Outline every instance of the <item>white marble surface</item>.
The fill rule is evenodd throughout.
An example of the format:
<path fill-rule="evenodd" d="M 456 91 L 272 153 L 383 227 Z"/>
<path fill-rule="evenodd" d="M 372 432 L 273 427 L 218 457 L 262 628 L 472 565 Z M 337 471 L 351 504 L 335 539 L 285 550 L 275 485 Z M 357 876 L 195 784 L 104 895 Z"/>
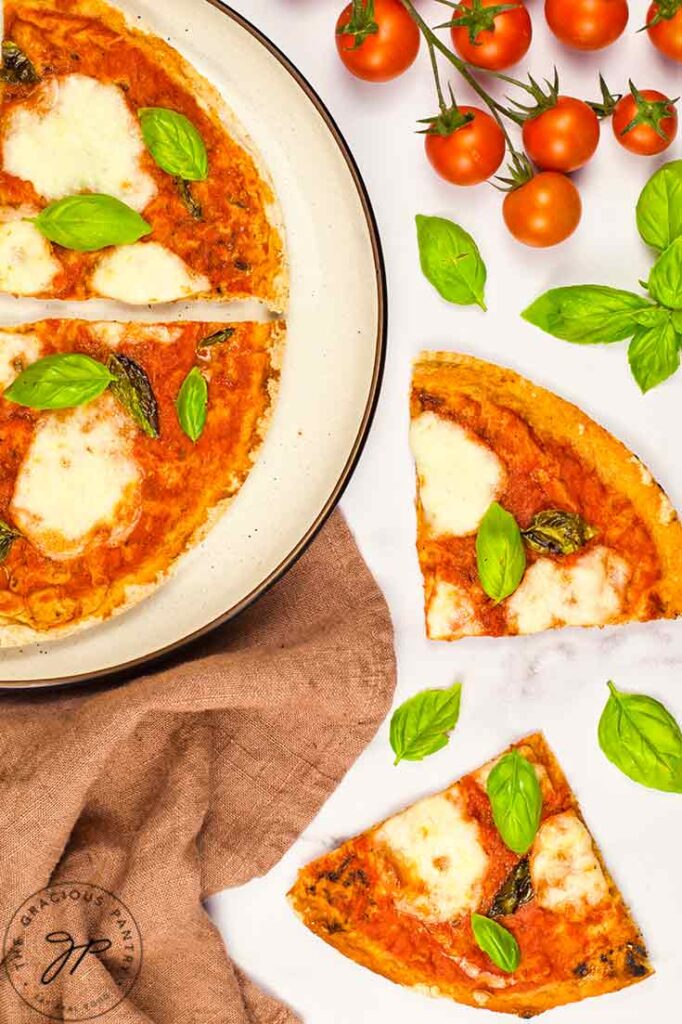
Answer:
<path fill-rule="evenodd" d="M 682 624 L 667 623 L 595 632 L 572 630 L 526 639 L 464 641 L 452 646 L 426 642 L 422 630 L 421 587 L 414 550 L 413 473 L 406 442 L 408 385 L 411 359 L 423 346 L 459 349 L 511 366 L 578 403 L 633 448 L 663 483 L 677 507 L 682 507 L 682 460 L 679 455 L 682 374 L 643 398 L 630 378 L 624 344 L 583 349 L 550 339 L 523 322 L 517 314 L 534 296 L 551 285 L 592 281 L 630 288 L 646 274 L 650 256 L 635 234 L 634 209 L 637 194 L 657 163 L 629 156 L 616 144 L 607 123 L 597 157 L 578 177 L 585 214 L 578 235 L 557 250 L 531 252 L 513 242 L 500 222 L 500 197 L 487 186 L 461 191 L 439 181 L 425 162 L 414 122 L 435 110 L 426 54 L 401 80 L 385 86 L 367 86 L 346 75 L 335 54 L 333 31 L 339 0 L 235 0 L 234 5 L 281 47 L 321 93 L 354 151 L 374 203 L 385 249 L 390 295 L 389 355 L 383 392 L 372 435 L 343 505 L 366 558 L 387 596 L 395 623 L 399 665 L 398 701 L 426 686 L 444 686 L 459 678 L 465 683 L 461 720 L 449 747 L 423 763 L 392 768 L 387 724 L 306 832 L 269 876 L 214 898 L 210 906 L 231 952 L 257 982 L 293 1007 L 308 1024 L 440 1024 L 490 1019 L 489 1014 L 407 992 L 349 962 L 309 933 L 294 918 L 283 898 L 300 864 L 420 795 L 445 785 L 528 731 L 542 728 L 561 759 L 614 874 L 642 926 L 658 973 L 654 978 L 623 993 L 554 1011 L 549 1020 L 570 1024 L 639 1024 L 644 1018 L 673 1024 L 682 1004 L 682 948 L 679 925 L 682 908 L 682 798 L 641 789 L 619 774 L 598 751 L 596 729 L 610 676 L 622 687 L 658 695 L 682 720 Z M 643 22 L 647 2 L 633 0 L 628 35 L 601 56 L 574 56 L 556 45 L 543 25 L 540 0 L 531 0 L 537 28 L 529 65 L 536 75 L 548 74 L 556 61 L 565 91 L 596 98 L 598 68 L 619 89 L 629 73 L 639 85 L 680 93 L 682 75 L 633 30 Z M 446 305 L 420 276 L 412 217 L 418 212 L 450 216 L 474 233 L 489 267 L 488 313 Z M 432 23 L 443 19 L 445 9 L 431 0 L 419 4 Z"/>

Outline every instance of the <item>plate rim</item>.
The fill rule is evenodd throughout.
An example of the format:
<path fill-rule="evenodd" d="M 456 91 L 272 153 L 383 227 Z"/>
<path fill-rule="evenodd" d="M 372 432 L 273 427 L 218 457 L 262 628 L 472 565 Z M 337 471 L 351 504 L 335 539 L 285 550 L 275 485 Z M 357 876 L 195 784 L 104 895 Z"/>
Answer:
<path fill-rule="evenodd" d="M 337 506 L 356 469 L 368 438 L 375 415 L 383 381 L 387 354 L 388 312 L 387 282 L 384 255 L 377 222 L 366 184 L 348 144 L 335 119 L 315 88 L 279 47 L 264 32 L 222 0 L 203 0 L 230 18 L 251 35 L 280 63 L 304 92 L 323 120 L 347 165 L 358 194 L 369 232 L 374 262 L 378 302 L 376 349 L 371 383 L 367 401 L 356 438 L 337 482 L 319 513 L 296 545 L 264 579 L 239 601 L 205 625 L 158 649 L 115 666 L 73 675 L 14 681 L 0 681 L 0 691 L 20 691 L 78 686 L 93 682 L 106 683 L 110 685 L 127 681 L 136 670 L 158 668 L 163 661 L 237 617 L 278 583 L 296 563 L 315 539 Z"/>

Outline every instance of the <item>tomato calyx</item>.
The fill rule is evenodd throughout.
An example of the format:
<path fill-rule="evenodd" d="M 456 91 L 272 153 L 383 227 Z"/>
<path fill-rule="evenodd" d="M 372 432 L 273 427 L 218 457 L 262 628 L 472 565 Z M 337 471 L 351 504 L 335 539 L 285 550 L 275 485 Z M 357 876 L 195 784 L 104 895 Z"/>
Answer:
<path fill-rule="evenodd" d="M 657 8 L 653 17 L 643 26 L 638 31 L 644 31 L 659 24 L 664 21 L 672 20 L 682 8 L 682 0 L 657 0 Z"/>
<path fill-rule="evenodd" d="M 551 109 L 557 105 L 559 93 L 559 81 L 558 72 L 555 66 L 553 81 L 545 80 L 545 89 L 529 74 L 528 83 L 520 82 L 506 76 L 499 75 L 499 77 L 521 88 L 535 101 L 531 104 L 522 104 L 518 100 L 507 97 L 520 114 L 522 121 L 530 120 Z"/>
<path fill-rule="evenodd" d="M 354 40 L 353 46 L 347 49 L 356 50 L 361 46 L 368 36 L 375 34 L 380 30 L 375 18 L 375 0 L 352 0 L 351 18 L 343 25 L 337 27 L 337 35 L 352 36 Z"/>
<path fill-rule="evenodd" d="M 522 187 L 536 176 L 536 170 L 532 163 L 526 154 L 513 150 L 511 154 L 511 162 L 506 166 L 509 173 L 508 177 L 497 175 L 496 179 L 500 184 L 491 183 L 497 190 L 502 192 L 509 193 Z"/>
<path fill-rule="evenodd" d="M 517 9 L 520 5 L 518 1 L 509 3 L 500 3 L 492 6 L 484 7 L 483 0 L 471 0 L 471 6 L 461 3 L 453 3 L 448 0 L 440 0 L 453 9 L 454 13 L 451 21 L 436 26 L 436 28 L 467 28 L 470 42 L 474 45 L 481 45 L 478 41 L 478 37 L 483 31 L 495 32 L 495 19 L 501 14 Z"/>
<path fill-rule="evenodd" d="M 602 96 L 602 100 L 593 102 L 587 101 L 587 105 L 590 107 L 600 120 L 612 115 L 618 102 L 622 98 L 622 94 L 613 94 L 609 89 L 601 73 L 599 75 L 599 83 Z"/>
<path fill-rule="evenodd" d="M 459 109 L 451 86 L 448 86 L 452 105 L 442 107 L 438 115 L 419 120 L 418 124 L 427 124 L 427 128 L 420 130 L 419 134 L 439 135 L 447 137 L 471 122 L 474 118 L 474 113 L 462 113 Z"/>
<path fill-rule="evenodd" d="M 679 96 L 673 100 L 650 100 L 645 98 L 630 79 L 629 83 L 630 91 L 636 106 L 636 114 L 628 124 L 620 131 L 620 135 L 624 136 L 640 125 L 645 125 L 652 129 L 656 134 L 667 142 L 671 140 L 662 127 L 662 122 L 674 115 L 673 107 L 678 102 Z"/>

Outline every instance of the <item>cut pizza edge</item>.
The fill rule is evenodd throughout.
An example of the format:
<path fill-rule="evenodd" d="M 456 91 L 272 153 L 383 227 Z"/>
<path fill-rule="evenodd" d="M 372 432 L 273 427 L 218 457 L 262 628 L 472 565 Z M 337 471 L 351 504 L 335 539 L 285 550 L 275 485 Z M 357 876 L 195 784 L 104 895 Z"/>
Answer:
<path fill-rule="evenodd" d="M 682 525 L 668 496 L 642 461 L 620 441 L 574 404 L 507 368 L 461 353 L 425 350 L 414 360 L 411 393 L 411 422 L 422 409 L 421 399 L 447 403 L 452 396 L 464 394 L 475 401 L 486 398 L 508 408 L 520 417 L 540 439 L 547 438 L 571 449 L 583 466 L 596 475 L 606 487 L 628 500 L 634 511 L 650 532 L 661 565 L 661 579 L 656 588 L 661 600 L 656 616 L 621 615 L 605 623 L 596 622 L 589 625 L 597 626 L 644 620 L 648 618 L 675 618 L 682 615 Z M 417 510 L 419 539 L 427 548 L 432 540 L 426 523 L 420 496 L 420 482 L 417 474 Z M 429 601 L 437 581 L 430 578 L 428 559 L 420 557 L 425 587 L 426 629 L 429 636 Z M 466 633 L 453 636 L 431 636 L 432 639 L 455 640 Z"/>
<path fill-rule="evenodd" d="M 505 755 L 517 750 L 533 764 L 555 787 L 565 787 L 571 801 L 565 812 L 576 818 L 589 840 L 593 857 L 601 870 L 614 910 L 612 924 L 620 934 L 620 940 L 612 945 L 606 936 L 602 945 L 590 950 L 581 942 L 571 952 L 570 976 L 533 985 L 525 984 L 522 993 L 503 985 L 504 974 L 490 962 L 490 972 L 468 966 L 459 983 L 437 977 L 432 951 L 426 950 L 421 961 L 417 952 L 411 965 L 375 938 L 363 933 L 344 912 L 356 886 L 368 890 L 370 907 L 375 893 L 379 900 L 386 897 L 386 885 L 369 878 L 357 856 L 358 847 L 365 850 L 375 834 L 434 797 L 425 797 L 301 869 L 287 899 L 295 914 L 309 930 L 346 957 L 397 984 L 434 998 L 446 998 L 465 1005 L 518 1016 L 528 1019 L 551 1008 L 624 989 L 654 974 L 642 936 L 606 865 L 601 852 L 585 822 L 576 799 L 557 760 L 542 733 L 533 733 L 513 744 L 482 767 L 462 777 L 434 798 L 446 796 L 462 781 L 488 772 Z M 429 933 L 429 923 L 414 917 L 415 943 L 418 947 L 419 935 Z M 514 916 L 496 915 L 513 934 Z M 393 946 L 410 948 L 393 934 Z M 525 942 L 522 934 L 518 938 L 522 960 Z M 443 954 L 449 961 L 457 958 Z M 478 911 L 485 915 L 485 906 Z"/>
<path fill-rule="evenodd" d="M 279 394 L 281 369 L 286 339 L 286 324 L 285 320 L 224 322 L 220 321 L 203 322 L 187 320 L 170 321 L 78 320 L 70 318 L 65 321 L 51 319 L 0 327 L 0 355 L 4 334 L 17 337 L 45 329 L 56 322 L 66 323 L 76 328 L 85 326 L 106 332 L 122 330 L 132 335 L 135 343 L 152 340 L 155 333 L 190 326 L 201 326 L 209 333 L 243 327 L 257 327 L 267 333 L 270 370 L 267 382 L 268 407 L 258 419 L 252 431 L 252 442 L 248 450 L 249 467 L 234 491 L 208 509 L 206 516 L 186 540 L 182 551 L 175 555 L 167 567 L 149 574 L 140 582 L 128 578 L 118 579 L 110 589 L 107 609 L 84 617 L 76 621 L 43 630 L 0 615 L 0 649 L 16 648 L 42 642 L 67 639 L 92 627 L 119 617 L 139 605 L 173 578 L 181 570 L 185 556 L 206 538 L 236 500 L 258 460 L 275 412 Z"/>
<path fill-rule="evenodd" d="M 155 62 L 162 62 L 165 70 L 180 86 L 190 91 L 207 113 L 252 160 L 264 192 L 268 222 L 278 235 L 281 246 L 281 258 L 270 289 L 266 292 L 231 291 L 228 299 L 235 302 L 250 299 L 262 302 L 272 313 L 285 313 L 288 305 L 290 281 L 285 245 L 286 234 L 283 214 L 268 167 L 257 147 L 235 113 L 216 88 L 173 46 L 150 29 L 136 28 L 121 10 L 102 0 L 13 0 L 14 6 L 23 10 L 34 8 L 42 13 L 47 12 L 78 15 L 99 20 L 107 27 L 129 37 L 141 51 Z M 226 302 L 225 297 L 212 290 L 192 293 L 188 298 L 196 301 Z"/>

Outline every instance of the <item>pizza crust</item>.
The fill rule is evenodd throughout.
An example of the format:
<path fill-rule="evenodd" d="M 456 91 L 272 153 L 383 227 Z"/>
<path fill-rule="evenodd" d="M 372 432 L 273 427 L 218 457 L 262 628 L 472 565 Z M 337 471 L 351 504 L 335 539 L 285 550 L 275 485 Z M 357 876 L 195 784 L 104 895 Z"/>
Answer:
<path fill-rule="evenodd" d="M 422 391 L 429 395 L 446 399 L 462 394 L 474 400 L 486 400 L 506 407 L 521 417 L 540 438 L 548 438 L 573 449 L 582 463 L 615 492 L 625 496 L 650 533 L 660 560 L 662 578 L 657 586 L 663 606 L 660 617 L 675 617 L 682 614 L 682 528 L 676 512 L 666 494 L 643 463 L 618 440 L 574 405 L 508 369 L 463 354 L 425 351 L 415 360 L 412 386 L 413 396 Z"/>
<path fill-rule="evenodd" d="M 163 571 L 158 573 L 152 582 L 141 584 L 130 583 L 124 586 L 122 600 L 114 609 L 103 614 L 95 614 L 60 627 L 41 630 L 0 617 L 0 649 L 24 647 L 30 644 L 50 642 L 66 639 L 103 622 L 122 615 L 139 605 L 181 570 L 183 557 L 203 540 L 228 510 L 239 494 L 241 486 L 235 493 L 213 506 L 209 511 L 204 522 L 195 530 L 186 543 L 184 551 Z M 249 451 L 251 466 L 255 464 L 268 431 L 278 395 L 279 385 L 279 374 L 286 336 L 286 328 L 284 322 L 274 322 L 271 328 L 271 346 L 269 350 L 271 366 L 275 373 L 268 381 L 269 403 L 268 409 L 258 422 L 256 430 L 258 440 Z M 35 328 L 36 324 L 25 324 L 14 330 L 29 332 Z"/>
<path fill-rule="evenodd" d="M 128 21 L 123 13 L 101 0 L 42 0 L 38 3 L 22 0 L 15 5 L 20 9 L 75 15 L 97 19 L 108 28 L 128 35 L 146 56 L 155 63 L 162 63 L 165 71 L 181 86 L 190 92 L 211 118 L 220 124 L 235 142 L 242 146 L 251 158 L 259 175 L 267 197 L 266 210 L 270 225 L 278 232 L 284 247 L 285 233 L 283 215 L 267 168 L 255 145 L 235 114 L 214 86 L 202 75 L 173 47 L 150 30 L 146 31 Z M 265 302 L 271 311 L 282 314 L 287 309 L 289 293 L 289 274 L 287 258 L 283 246 L 281 261 L 269 294 L 255 295 L 251 292 L 231 292 L 230 298 L 235 301 L 255 298 Z M 214 292 L 193 294 L 192 300 L 203 299 L 217 301 Z"/>

